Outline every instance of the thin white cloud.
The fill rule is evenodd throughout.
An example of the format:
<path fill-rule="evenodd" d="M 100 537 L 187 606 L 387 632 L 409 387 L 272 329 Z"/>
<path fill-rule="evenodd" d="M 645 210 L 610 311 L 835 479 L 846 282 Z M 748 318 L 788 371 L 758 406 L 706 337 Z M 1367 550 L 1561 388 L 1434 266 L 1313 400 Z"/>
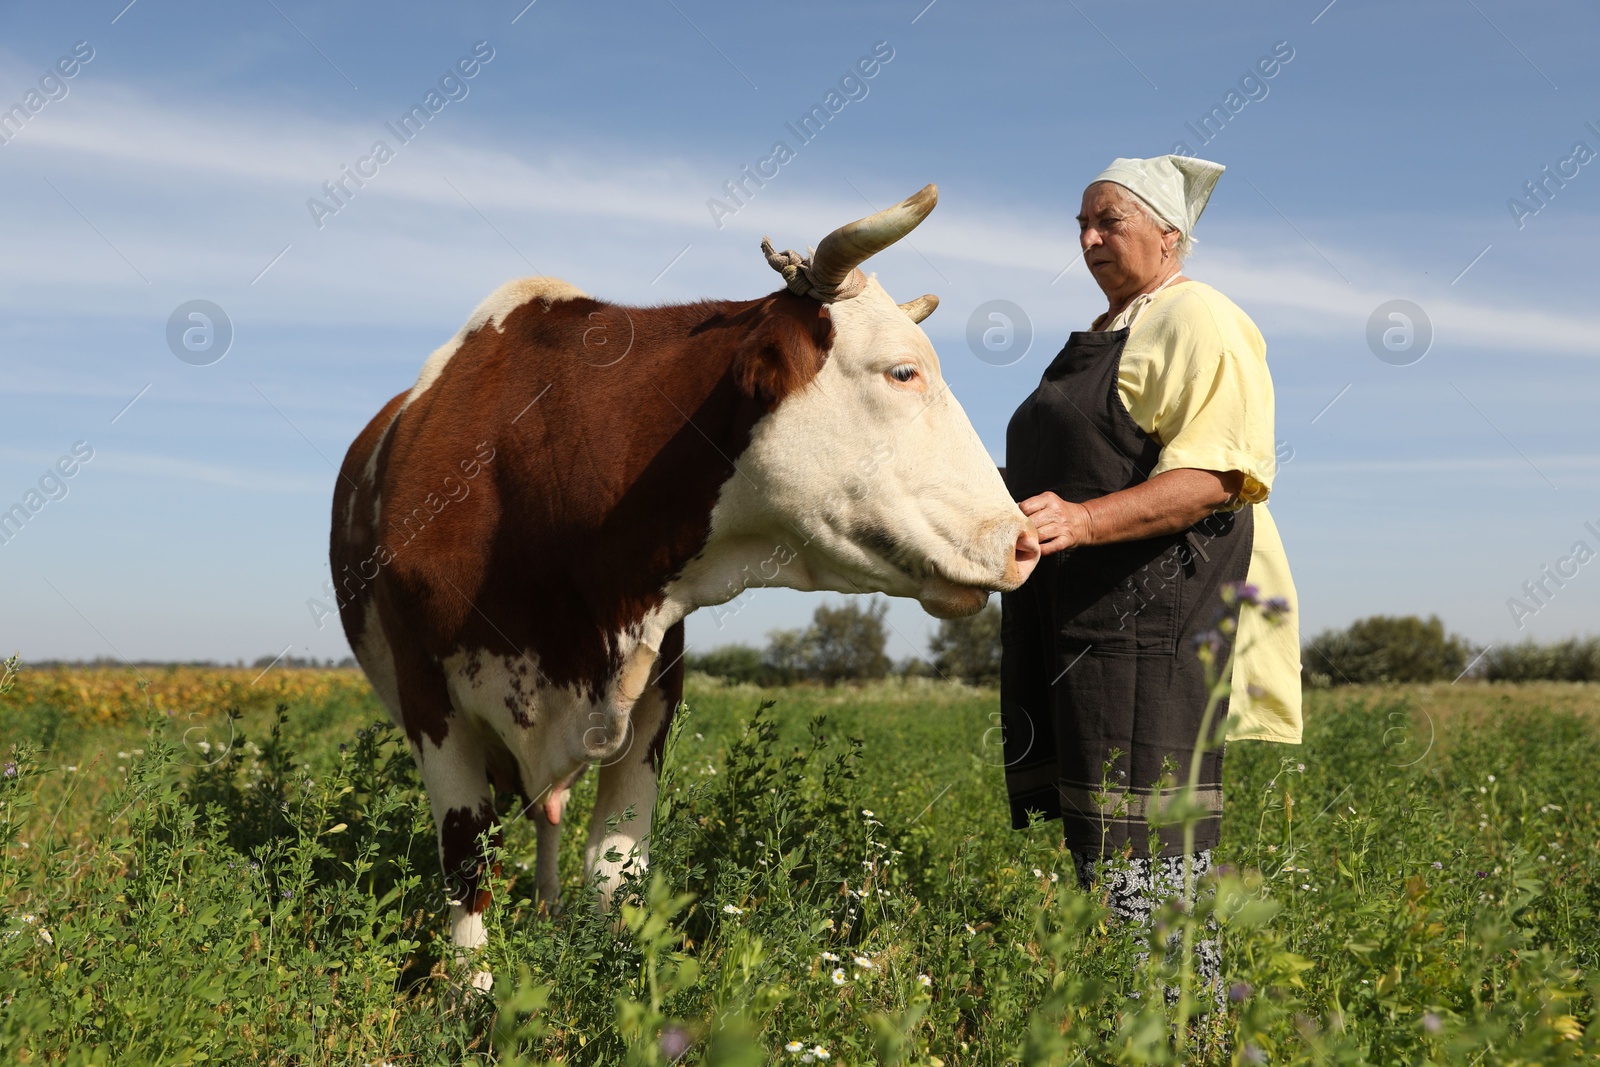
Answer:
<path fill-rule="evenodd" d="M 401 147 L 384 125 L 311 120 L 260 110 L 158 101 L 124 85 L 83 86 L 84 106 L 46 116 L 3 150 L 14 167 L 71 174 L 75 182 L 115 175 L 121 196 L 163 198 L 199 216 L 236 214 L 244 186 L 258 218 L 242 220 L 225 243 L 207 226 L 177 227 L 163 214 L 124 211 L 115 228 L 130 257 L 155 260 L 151 269 L 240 278 L 253 275 L 287 243 L 300 244 L 275 271 L 300 279 L 295 307 L 278 307 L 287 320 L 348 307 L 352 292 L 415 292 L 423 278 L 484 272 L 483 241 L 494 242 L 499 270 L 521 271 L 520 255 L 550 274 L 581 266 L 579 285 L 606 296 L 666 299 L 683 294 L 690 278 L 695 293 L 749 290 L 756 238 L 769 232 L 780 245 L 800 246 L 868 208 L 858 199 L 805 195 L 798 179 L 783 174 L 717 231 L 704 204 L 717 190 L 726 161 L 638 158 L 619 145 L 610 154 L 530 145 L 527 154 L 467 142 L 451 108 L 471 112 L 472 100 L 449 105 L 413 143 Z M 1441 283 L 1417 284 L 1418 271 L 1374 261 L 1362 248 L 1323 247 L 1357 284 L 1340 280 L 1310 248 L 1264 256 L 1259 245 L 1210 238 L 1197 265 L 1203 275 L 1282 335 L 1358 338 L 1373 308 L 1401 292 L 1418 301 L 1433 320 L 1437 343 L 1589 357 L 1600 355 L 1600 318 L 1515 299 L 1471 301 Z M 1030 212 L 947 198 L 936 223 L 917 232 L 914 250 L 960 286 L 1014 284 L 1047 296 L 1082 297 L 1093 287 L 1080 267 L 1053 289 L 1047 284 L 1076 254 L 1073 222 L 1058 203 Z M 30 253 L 10 259 L 0 270 L 23 288 L 21 311 L 62 285 L 126 287 L 132 275 L 108 253 L 94 261 L 53 251 L 56 220 L 33 219 L 10 237 Z M 361 240 L 361 271 L 343 257 L 355 254 L 315 228 L 304 202 L 381 138 L 398 152 L 325 228 Z M 687 242 L 697 251 L 656 294 L 649 281 Z"/>
<path fill-rule="evenodd" d="M 334 476 L 330 470 L 326 478 L 294 477 L 275 472 L 245 470 L 217 464 L 159 455 L 120 451 L 110 448 L 102 448 L 96 452 L 94 465 L 97 470 L 109 471 L 121 476 L 151 478 L 236 488 L 265 493 L 326 496 L 331 492 Z"/>

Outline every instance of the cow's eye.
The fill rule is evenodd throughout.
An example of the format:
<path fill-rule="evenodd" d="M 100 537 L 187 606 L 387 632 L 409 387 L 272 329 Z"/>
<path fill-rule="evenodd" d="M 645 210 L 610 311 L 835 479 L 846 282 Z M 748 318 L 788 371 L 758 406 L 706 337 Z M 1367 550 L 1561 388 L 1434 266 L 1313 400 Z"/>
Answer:
<path fill-rule="evenodd" d="M 916 364 L 904 363 L 892 367 L 888 372 L 889 376 L 895 380 L 902 383 L 910 382 L 918 373 Z"/>

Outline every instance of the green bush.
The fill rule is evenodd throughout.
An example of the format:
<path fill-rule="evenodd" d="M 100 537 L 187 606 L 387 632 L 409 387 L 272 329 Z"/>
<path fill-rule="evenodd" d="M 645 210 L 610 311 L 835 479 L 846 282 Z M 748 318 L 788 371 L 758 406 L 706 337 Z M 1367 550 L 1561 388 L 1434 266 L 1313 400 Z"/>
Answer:
<path fill-rule="evenodd" d="M 685 668 L 690 671 L 696 671 L 734 683 L 761 684 L 770 684 L 769 671 L 763 664 L 761 651 L 750 646 L 737 644 L 718 647 L 704 653 L 689 653 L 684 656 Z"/>
<path fill-rule="evenodd" d="M 1001 610 L 998 604 L 992 601 L 977 614 L 961 618 L 942 620 L 930 643 L 930 653 L 940 676 L 974 685 L 995 685 L 999 682 L 1001 650 Z"/>
<path fill-rule="evenodd" d="M 1325 631 L 1308 642 L 1302 650 L 1303 678 L 1313 686 L 1454 680 L 1465 670 L 1476 652 L 1468 641 L 1458 635 L 1448 634 L 1437 615 L 1424 620 L 1416 616 L 1393 617 L 1375 616 L 1352 623 L 1347 629 Z"/>
<path fill-rule="evenodd" d="M 1483 658 L 1482 674 L 1487 680 L 1515 682 L 1543 680 L 1582 682 L 1600 680 L 1600 637 L 1574 638 L 1548 644 L 1528 640 L 1518 644 L 1491 647 Z"/>
<path fill-rule="evenodd" d="M 768 645 L 760 656 L 761 672 L 756 680 L 764 685 L 788 685 L 800 681 L 816 681 L 831 685 L 844 681 L 858 682 L 886 677 L 891 665 L 885 651 L 887 603 L 873 597 L 864 609 L 853 599 L 834 605 L 824 603 L 815 610 L 811 625 L 805 630 L 779 630 L 770 632 Z"/>

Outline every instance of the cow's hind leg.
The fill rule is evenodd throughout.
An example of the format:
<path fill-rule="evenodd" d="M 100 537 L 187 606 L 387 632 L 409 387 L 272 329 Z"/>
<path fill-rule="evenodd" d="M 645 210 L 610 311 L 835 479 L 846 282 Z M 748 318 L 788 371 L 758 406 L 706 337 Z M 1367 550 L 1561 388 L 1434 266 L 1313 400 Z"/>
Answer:
<path fill-rule="evenodd" d="M 463 957 L 481 948 L 488 941 L 482 915 L 491 895 L 483 883 L 488 873 L 488 859 L 483 842 L 487 833 L 490 846 L 498 844 L 494 795 L 489 778 L 487 752 L 474 730 L 452 707 L 442 675 L 433 667 L 400 668 L 400 703 L 437 829 L 441 862 L 450 899 L 452 943 Z M 481 966 L 472 974 L 472 984 L 483 991 L 491 987 L 492 975 Z"/>
<path fill-rule="evenodd" d="M 670 629 L 662 643 L 659 665 L 632 711 L 630 736 L 621 754 L 601 763 L 596 802 L 590 828 L 585 867 L 589 881 L 598 883 L 603 908 L 609 908 L 623 871 L 631 864 L 642 870 L 648 863 L 648 842 L 657 790 L 664 737 L 682 693 L 683 628 L 681 622 Z"/>
<path fill-rule="evenodd" d="M 537 832 L 536 881 L 538 896 L 552 914 L 559 910 L 560 883 L 558 866 L 562 819 L 573 786 L 588 767 L 585 763 L 564 779 L 552 785 L 546 796 L 532 806 L 533 818 Z"/>

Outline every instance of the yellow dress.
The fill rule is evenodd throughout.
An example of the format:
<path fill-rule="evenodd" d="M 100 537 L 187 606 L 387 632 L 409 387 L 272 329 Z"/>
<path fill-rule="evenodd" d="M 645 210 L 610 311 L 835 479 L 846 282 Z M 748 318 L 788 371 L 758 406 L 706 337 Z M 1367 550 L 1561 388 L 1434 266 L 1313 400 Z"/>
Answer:
<path fill-rule="evenodd" d="M 1100 329 L 1130 328 L 1118 372 L 1118 393 L 1134 422 L 1163 446 L 1151 477 L 1171 469 L 1238 470 L 1245 476 L 1240 505 L 1254 507 L 1254 537 L 1246 581 L 1258 587 L 1262 598 L 1284 597 L 1291 612 L 1277 627 L 1266 624 L 1257 612 L 1246 610 L 1241 620 L 1231 686 L 1228 739 L 1257 739 L 1299 744 L 1302 734 L 1298 601 L 1283 544 L 1266 504 L 1276 470 L 1273 387 L 1261 334 L 1249 317 L 1229 299 L 1208 285 L 1190 280 L 1168 285 L 1140 297 Z"/>

